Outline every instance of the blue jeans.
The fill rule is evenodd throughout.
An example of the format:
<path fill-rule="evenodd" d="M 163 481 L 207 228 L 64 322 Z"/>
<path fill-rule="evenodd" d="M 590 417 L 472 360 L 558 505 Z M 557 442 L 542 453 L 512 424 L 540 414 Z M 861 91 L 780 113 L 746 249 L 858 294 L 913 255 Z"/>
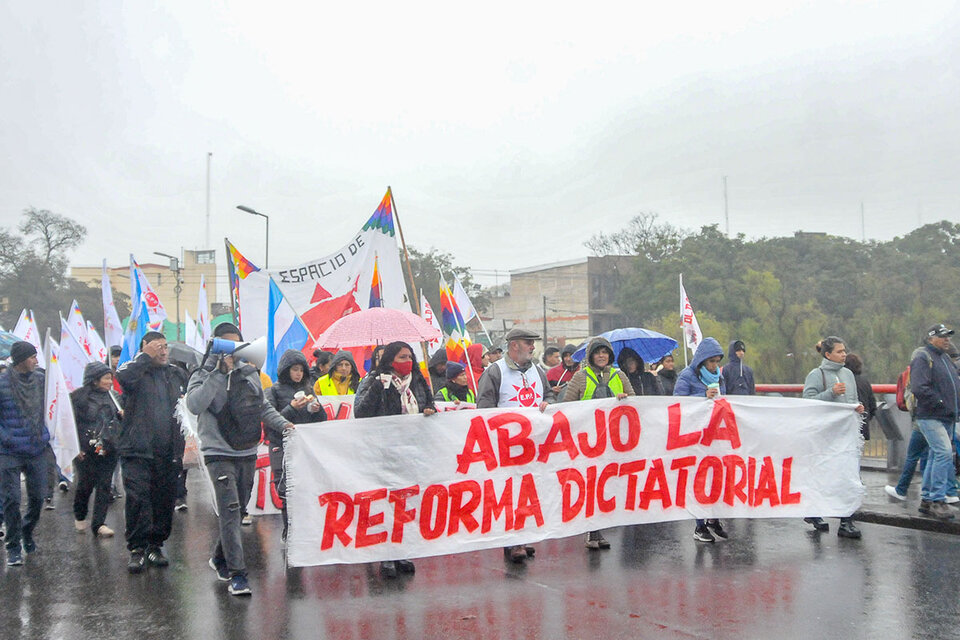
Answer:
<path fill-rule="evenodd" d="M 928 461 L 924 471 L 921 492 L 921 500 L 936 502 L 943 502 L 947 494 L 947 490 L 954 485 L 954 473 L 952 448 L 954 422 L 935 419 L 917 419 L 918 426 L 930 449 Z"/>
<path fill-rule="evenodd" d="M 903 469 L 896 487 L 896 491 L 901 495 L 906 495 L 917 466 L 919 462 L 922 476 L 925 469 L 927 460 L 928 446 L 927 442 L 923 435 L 918 429 L 912 431 L 908 444 Z"/>
<path fill-rule="evenodd" d="M 43 504 L 45 475 L 47 471 L 44 455 L 27 457 L 0 455 L 0 499 L 2 499 L 4 520 L 6 525 L 5 544 L 7 548 L 20 548 L 21 540 L 31 541 L 33 532 L 39 518 Z M 25 516 L 21 517 L 21 472 L 25 475 L 28 498 L 28 507 Z"/>

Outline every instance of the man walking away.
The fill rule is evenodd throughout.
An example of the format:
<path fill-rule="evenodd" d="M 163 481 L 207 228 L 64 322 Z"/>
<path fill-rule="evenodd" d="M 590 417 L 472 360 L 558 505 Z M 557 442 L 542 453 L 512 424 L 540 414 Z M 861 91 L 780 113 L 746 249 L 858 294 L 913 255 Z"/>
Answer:
<path fill-rule="evenodd" d="M 753 370 L 742 361 L 746 352 L 744 341 L 736 340 L 730 343 L 728 353 L 729 361 L 727 365 L 723 367 L 722 373 L 725 383 L 727 395 L 755 395 L 755 383 Z"/>

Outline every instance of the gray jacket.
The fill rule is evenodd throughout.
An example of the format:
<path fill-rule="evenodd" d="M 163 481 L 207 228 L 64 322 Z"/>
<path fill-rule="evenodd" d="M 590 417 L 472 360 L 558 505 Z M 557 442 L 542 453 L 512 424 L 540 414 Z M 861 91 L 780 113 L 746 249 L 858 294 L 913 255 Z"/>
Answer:
<path fill-rule="evenodd" d="M 227 384 L 228 376 L 218 370 L 198 370 L 192 376 L 189 382 L 185 399 L 187 409 L 198 416 L 198 433 L 201 451 L 204 456 L 245 457 L 256 455 L 258 447 L 242 450 L 233 449 L 222 436 L 215 414 L 223 409 L 228 397 Z M 263 408 L 262 415 L 263 424 L 280 432 L 288 422 L 266 399 L 263 393 L 258 371 L 252 366 L 245 364 L 242 369 L 233 371 L 231 384 L 237 384 L 241 375 L 244 382 L 253 384 L 259 389 Z"/>
<path fill-rule="evenodd" d="M 807 375 L 804 385 L 803 398 L 823 400 L 829 402 L 838 402 L 852 404 L 859 404 L 854 374 L 841 363 L 836 363 L 824 358 L 818 368 L 814 369 Z M 843 383 L 847 386 L 843 395 L 835 396 L 832 390 L 833 385 L 838 381 Z"/>

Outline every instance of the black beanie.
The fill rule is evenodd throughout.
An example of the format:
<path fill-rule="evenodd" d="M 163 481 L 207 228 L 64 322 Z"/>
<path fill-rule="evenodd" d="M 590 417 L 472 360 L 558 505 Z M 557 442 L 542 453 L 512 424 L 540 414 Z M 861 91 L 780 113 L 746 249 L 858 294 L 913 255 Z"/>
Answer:
<path fill-rule="evenodd" d="M 221 337 L 226 334 L 235 334 L 240 336 L 240 340 L 244 340 L 238 327 L 229 322 L 222 322 L 215 327 L 213 333 L 214 337 Z"/>
<path fill-rule="evenodd" d="M 11 346 L 10 353 L 11 362 L 14 367 L 32 356 L 38 354 L 36 347 L 30 343 L 25 341 L 18 341 Z"/>

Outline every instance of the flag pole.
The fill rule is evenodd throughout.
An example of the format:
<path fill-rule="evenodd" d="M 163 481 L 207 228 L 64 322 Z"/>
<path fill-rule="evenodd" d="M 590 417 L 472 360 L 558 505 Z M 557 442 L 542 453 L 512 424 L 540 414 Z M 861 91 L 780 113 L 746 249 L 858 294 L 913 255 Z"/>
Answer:
<path fill-rule="evenodd" d="M 480 325 L 483 332 L 486 336 L 490 345 L 491 350 L 494 346 L 490 335 L 484 325 L 479 313 L 471 299 L 470 301 L 471 305 L 473 308 L 476 315 L 477 320 Z M 462 288 L 465 294 L 467 292 L 460 282 L 459 279 L 455 273 L 450 274 L 453 276 L 454 282 L 460 284 L 461 290 Z M 464 328 L 466 329 L 466 325 Z"/>
<path fill-rule="evenodd" d="M 422 317 L 420 302 L 411 267 L 408 250 L 405 241 L 404 236 L 391 186 L 388 184 L 388 192 L 392 209 L 393 216 L 395 220 L 400 237 L 402 247 L 407 268 L 408 276 L 410 281 L 411 291 L 415 305 L 416 314 Z M 420 343 L 423 357 L 427 365 L 426 369 L 429 377 L 429 356 L 425 341 Z"/>
<path fill-rule="evenodd" d="M 681 306 L 681 339 L 682 349 L 684 356 L 684 367 L 688 367 L 688 360 L 686 336 L 686 331 L 683 324 L 683 317 L 685 310 L 685 294 L 682 281 L 682 272 L 679 275 L 680 298 Z"/>

